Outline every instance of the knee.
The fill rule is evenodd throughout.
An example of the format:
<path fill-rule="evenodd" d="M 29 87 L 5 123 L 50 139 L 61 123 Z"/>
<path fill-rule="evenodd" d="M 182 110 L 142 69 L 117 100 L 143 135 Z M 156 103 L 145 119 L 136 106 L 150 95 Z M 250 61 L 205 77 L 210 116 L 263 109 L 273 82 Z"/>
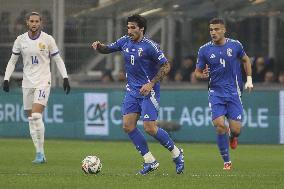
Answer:
<path fill-rule="evenodd" d="M 128 133 L 132 131 L 135 127 L 134 125 L 125 123 L 123 125 L 123 129 L 125 133 Z"/>
<path fill-rule="evenodd" d="M 236 137 L 238 137 L 239 136 L 241 131 L 241 127 L 233 127 L 235 128 L 231 127 L 230 130 L 231 134 Z"/>
<path fill-rule="evenodd" d="M 218 134 L 225 134 L 226 133 L 226 129 L 225 125 L 221 124 L 216 124 L 218 125 L 215 125 L 217 135 Z"/>
<path fill-rule="evenodd" d="M 42 114 L 40 113 L 32 113 L 31 116 L 32 120 L 37 121 L 42 119 Z"/>
<path fill-rule="evenodd" d="M 143 124 L 145 132 L 152 136 L 155 136 L 157 132 L 157 128 L 158 129 L 156 125 L 152 124 L 144 123 L 144 126 Z"/>

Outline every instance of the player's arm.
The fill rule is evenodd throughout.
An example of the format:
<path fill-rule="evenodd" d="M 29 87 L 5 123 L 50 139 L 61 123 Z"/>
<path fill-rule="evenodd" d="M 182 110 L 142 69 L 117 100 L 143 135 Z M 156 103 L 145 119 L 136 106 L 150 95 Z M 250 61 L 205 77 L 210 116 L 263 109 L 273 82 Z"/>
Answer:
<path fill-rule="evenodd" d="M 244 69 L 246 73 L 247 77 L 247 82 L 245 84 L 245 89 L 248 89 L 250 93 L 253 88 L 252 77 L 252 71 L 250 59 L 246 54 L 241 58 L 242 64 L 243 62 Z"/>
<path fill-rule="evenodd" d="M 202 70 L 202 69 L 196 67 L 195 72 L 195 74 L 194 72 L 196 78 L 200 80 L 207 80 L 209 77 L 209 68 L 207 64 L 206 65 L 205 69 Z"/>
<path fill-rule="evenodd" d="M 170 64 L 171 63 L 167 62 L 161 65 L 159 70 L 158 71 L 158 72 L 155 77 L 151 80 L 152 86 L 153 86 L 158 82 L 162 81 L 165 76 L 169 73 L 170 69 L 171 69 Z"/>
<path fill-rule="evenodd" d="M 209 78 L 209 73 L 210 71 L 207 63 L 205 57 L 204 59 L 203 52 L 204 51 L 201 47 L 198 52 L 198 57 L 196 65 L 195 73 L 194 73 L 196 78 L 199 80 L 205 80 Z"/>
<path fill-rule="evenodd" d="M 3 89 L 5 92 L 9 92 L 9 80 L 15 68 L 15 66 L 19 57 L 21 51 L 20 48 L 20 40 L 21 39 L 17 38 L 14 43 L 11 56 L 8 62 L 6 69 L 4 78 Z"/>
<path fill-rule="evenodd" d="M 158 71 L 158 72 L 153 78 L 150 82 L 145 84 L 141 87 L 140 92 L 142 95 L 147 96 L 150 92 L 156 83 L 162 81 L 165 76 L 169 73 L 170 69 L 170 64 L 167 60 L 167 62 L 161 65 L 159 70 Z"/>
<path fill-rule="evenodd" d="M 59 71 L 63 78 L 63 88 L 66 94 L 70 94 L 69 93 L 71 89 L 69 83 L 68 77 L 66 69 L 64 62 L 61 57 L 59 53 L 59 51 L 55 41 L 53 37 L 51 35 L 50 37 L 50 41 L 49 48 L 51 57 L 55 62 Z"/>
<path fill-rule="evenodd" d="M 96 42 L 93 42 L 92 46 L 95 51 L 96 49 L 99 53 L 104 54 L 108 54 L 113 52 L 113 50 L 108 47 L 108 46 L 104 44 L 99 41 L 94 41 Z"/>
<path fill-rule="evenodd" d="M 63 88 L 66 94 L 69 94 L 71 87 L 70 88 L 68 77 L 66 68 L 64 62 L 59 53 L 57 53 L 57 54 L 53 56 L 53 60 L 54 60 L 60 73 L 63 78 Z"/>
<path fill-rule="evenodd" d="M 3 89 L 5 92 L 9 92 L 9 80 L 15 68 L 15 66 L 19 57 L 19 54 L 15 54 L 13 52 L 8 62 L 6 69 L 4 78 Z"/>

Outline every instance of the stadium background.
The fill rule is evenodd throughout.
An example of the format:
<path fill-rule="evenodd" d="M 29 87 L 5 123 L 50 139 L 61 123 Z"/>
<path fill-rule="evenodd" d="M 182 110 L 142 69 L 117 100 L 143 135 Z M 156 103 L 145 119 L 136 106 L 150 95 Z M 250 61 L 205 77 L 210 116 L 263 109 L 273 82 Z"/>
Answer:
<path fill-rule="evenodd" d="M 244 93 L 243 98 L 245 111 L 244 130 L 239 142 L 248 143 L 284 143 L 284 97 L 283 93 L 284 79 L 283 51 L 284 47 L 284 2 L 280 0 L 239 0 L 235 1 L 221 0 L 204 1 L 192 0 L 179 0 L 175 1 L 167 0 L 137 0 L 133 1 L 115 0 L 56 0 L 50 1 L 40 0 L 36 1 L 30 0 L 21 1 L 17 0 L 0 0 L 0 34 L 0 50 L 1 64 L 0 75 L 2 79 L 10 56 L 12 46 L 16 36 L 26 31 L 24 16 L 28 11 L 40 11 L 43 16 L 43 30 L 54 36 L 64 59 L 71 82 L 72 90 L 70 96 L 65 96 L 60 88 L 62 80 L 54 64 L 51 65 L 53 81 L 53 89 L 45 115 L 47 138 L 69 138 L 115 140 L 128 140 L 121 128 L 120 104 L 123 97 L 124 80 L 123 61 L 119 53 L 108 55 L 102 55 L 94 52 L 91 47 L 91 43 L 96 40 L 109 43 L 125 34 L 125 18 L 131 14 L 138 13 L 148 17 L 148 35 L 159 43 L 172 64 L 172 70 L 169 76 L 162 83 L 162 94 L 160 116 L 161 125 L 169 127 L 170 133 L 176 141 L 211 142 L 215 140 L 206 97 L 206 83 L 195 80 L 192 75 L 195 65 L 195 60 L 198 49 L 202 44 L 209 40 L 208 20 L 215 16 L 223 17 L 227 24 L 228 36 L 240 40 L 253 63 L 255 91 L 251 94 Z M 12 91 L 7 94 L 1 91 L 0 108 L 0 136 L 7 137 L 29 137 L 28 126 L 22 110 L 22 99 L 20 89 L 22 73 L 22 65 L 20 60 L 11 79 Z M 179 128 L 170 128 L 178 124 Z"/>
<path fill-rule="evenodd" d="M 46 133 L 45 151 L 48 163 L 39 166 L 31 164 L 34 152 L 27 121 L 23 113 L 21 87 L 22 65 L 20 60 L 11 79 L 11 90 L 8 94 L 0 90 L 0 188 L 94 188 L 134 188 L 138 189 L 153 188 L 181 188 L 218 189 L 225 188 L 280 189 L 284 188 L 283 146 L 284 136 L 284 0 L 278 0 L 8 0 L 0 0 L 0 82 L 2 86 L 5 69 L 11 53 L 11 49 L 16 36 L 26 31 L 24 16 L 28 11 L 40 11 L 43 15 L 44 31 L 54 36 L 65 61 L 72 89 L 68 97 L 63 93 L 62 80 L 55 65 L 51 63 L 53 86 L 48 105 L 44 114 Z M 109 43 L 126 33 L 125 23 L 126 17 L 135 13 L 141 13 L 148 18 L 148 35 L 159 43 L 172 64 L 172 70 L 168 78 L 163 81 L 159 124 L 168 128 L 172 137 L 185 151 L 186 170 L 183 175 L 176 175 L 169 153 L 156 142 L 150 142 L 149 147 L 160 163 L 160 169 L 144 177 L 135 176 L 142 160 L 121 127 L 120 105 L 122 100 L 125 81 L 122 60 L 119 53 L 105 56 L 94 52 L 91 47 L 91 43 L 96 40 Z M 253 77 L 255 89 L 250 95 L 245 91 L 242 98 L 244 105 L 244 127 L 239 140 L 241 144 L 238 149 L 230 152 L 234 167 L 232 171 L 226 172 L 222 170 L 223 164 L 215 143 L 215 132 L 211 124 L 207 98 L 207 83 L 196 81 L 192 76 L 199 46 L 209 40 L 208 20 L 216 16 L 223 17 L 227 23 L 228 36 L 240 40 L 253 63 Z M 102 172 L 96 176 L 85 176 L 81 170 L 81 160 L 88 155 L 97 155 L 103 162 Z M 139 121 L 138 127 L 143 127 Z"/>

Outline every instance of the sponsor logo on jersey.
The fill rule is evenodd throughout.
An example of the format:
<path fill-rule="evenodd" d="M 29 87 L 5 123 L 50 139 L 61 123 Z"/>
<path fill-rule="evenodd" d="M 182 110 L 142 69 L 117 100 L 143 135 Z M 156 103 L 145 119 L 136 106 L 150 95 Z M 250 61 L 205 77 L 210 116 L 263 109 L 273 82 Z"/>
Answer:
<path fill-rule="evenodd" d="M 149 118 L 149 116 L 150 115 L 146 114 L 145 113 L 144 118 Z"/>
<path fill-rule="evenodd" d="M 240 115 L 238 115 L 237 119 L 240 120 L 242 119 L 242 116 Z"/>
<path fill-rule="evenodd" d="M 216 57 L 214 54 L 211 54 L 210 59 L 212 59 Z"/>

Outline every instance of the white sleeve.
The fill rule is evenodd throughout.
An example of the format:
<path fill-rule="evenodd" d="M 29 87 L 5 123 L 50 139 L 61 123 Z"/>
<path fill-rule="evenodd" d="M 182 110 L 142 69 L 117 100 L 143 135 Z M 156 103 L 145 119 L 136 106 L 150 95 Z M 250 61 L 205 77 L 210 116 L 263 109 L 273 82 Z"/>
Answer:
<path fill-rule="evenodd" d="M 59 54 L 58 52 L 57 54 L 53 56 L 53 58 L 57 66 L 57 67 L 63 78 L 68 78 L 68 77 L 65 65 L 60 55 Z"/>
<path fill-rule="evenodd" d="M 50 35 L 49 44 L 49 51 L 51 56 L 54 56 L 59 53 L 59 50 L 53 37 L 51 36 Z"/>
<path fill-rule="evenodd" d="M 14 43 L 12 50 L 12 53 L 16 55 L 20 55 L 21 51 L 20 44 L 20 37 L 17 37 L 17 38 Z"/>
<path fill-rule="evenodd" d="M 9 80 L 15 68 L 15 64 L 16 64 L 19 57 L 20 56 L 13 53 L 12 54 L 6 68 L 4 79 L 5 80 Z"/>

